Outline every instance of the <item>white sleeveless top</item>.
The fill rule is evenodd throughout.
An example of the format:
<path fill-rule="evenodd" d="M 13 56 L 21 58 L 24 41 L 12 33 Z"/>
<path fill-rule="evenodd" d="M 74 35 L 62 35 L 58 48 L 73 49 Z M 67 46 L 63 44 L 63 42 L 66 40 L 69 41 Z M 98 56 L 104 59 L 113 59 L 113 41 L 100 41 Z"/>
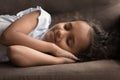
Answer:
<path fill-rule="evenodd" d="M 10 24 L 24 15 L 34 11 L 38 11 L 36 10 L 40 11 L 41 14 L 39 15 L 38 19 L 38 23 L 35 29 L 31 31 L 28 35 L 36 39 L 43 40 L 45 35 L 49 28 L 49 26 L 51 23 L 51 18 L 50 14 L 41 8 L 42 7 L 37 6 L 36 8 L 31 8 L 21 11 L 15 15 L 0 15 L 0 37 L 2 33 Z M 9 60 L 7 56 L 7 47 L 3 45 L 0 44 L 0 62 L 4 62 Z"/>

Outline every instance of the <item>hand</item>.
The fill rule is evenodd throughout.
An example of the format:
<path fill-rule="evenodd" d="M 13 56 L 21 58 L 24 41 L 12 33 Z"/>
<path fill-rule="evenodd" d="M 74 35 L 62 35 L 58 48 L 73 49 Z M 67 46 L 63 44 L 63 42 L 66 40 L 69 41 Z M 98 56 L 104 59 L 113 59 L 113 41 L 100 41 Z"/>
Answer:
<path fill-rule="evenodd" d="M 76 61 L 74 60 L 69 58 L 61 57 L 57 57 L 57 64 L 70 63 L 74 63 Z"/>
<path fill-rule="evenodd" d="M 62 57 L 69 58 L 75 60 L 79 60 L 76 56 L 69 52 L 65 50 L 60 48 L 61 47 L 56 46 L 56 51 L 53 52 L 53 55 L 57 57 Z"/>
<path fill-rule="evenodd" d="M 69 58 L 74 60 L 78 60 L 78 58 L 76 56 L 69 52 L 65 50 L 62 49 L 56 53 L 55 56 L 58 57 L 62 57 Z"/>

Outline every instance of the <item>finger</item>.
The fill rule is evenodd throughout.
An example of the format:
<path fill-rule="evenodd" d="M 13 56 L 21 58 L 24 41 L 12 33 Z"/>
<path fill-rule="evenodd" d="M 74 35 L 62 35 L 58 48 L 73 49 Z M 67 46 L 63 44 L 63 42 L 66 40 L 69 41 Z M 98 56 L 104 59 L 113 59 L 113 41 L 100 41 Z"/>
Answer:
<path fill-rule="evenodd" d="M 66 53 L 66 54 L 64 52 L 63 56 L 65 54 L 65 58 L 66 57 L 76 60 L 79 60 L 76 56 L 71 53 L 67 53 L 69 54 Z"/>
<path fill-rule="evenodd" d="M 79 60 L 76 56 L 72 55 L 71 58 L 71 59 L 78 60 Z"/>
<path fill-rule="evenodd" d="M 80 60 L 75 56 L 73 54 L 73 59 L 76 60 Z"/>

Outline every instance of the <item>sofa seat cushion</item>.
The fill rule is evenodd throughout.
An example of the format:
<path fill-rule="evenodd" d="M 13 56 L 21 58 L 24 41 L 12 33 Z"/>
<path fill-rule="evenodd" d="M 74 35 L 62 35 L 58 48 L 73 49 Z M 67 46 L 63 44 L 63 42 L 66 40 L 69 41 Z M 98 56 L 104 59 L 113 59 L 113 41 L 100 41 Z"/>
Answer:
<path fill-rule="evenodd" d="M 120 78 L 120 63 L 118 61 L 110 60 L 101 60 L 97 61 L 93 61 L 80 63 L 67 64 L 53 65 L 44 66 L 28 67 L 18 67 L 11 65 L 13 64 L 8 63 L 0 64 L 0 80 L 119 80 Z"/>

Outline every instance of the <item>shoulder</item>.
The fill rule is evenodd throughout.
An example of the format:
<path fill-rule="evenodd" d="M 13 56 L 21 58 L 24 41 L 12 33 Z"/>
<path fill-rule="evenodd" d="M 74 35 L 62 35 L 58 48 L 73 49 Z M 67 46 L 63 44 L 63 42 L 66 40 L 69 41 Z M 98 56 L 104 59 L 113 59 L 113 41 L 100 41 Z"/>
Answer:
<path fill-rule="evenodd" d="M 38 11 L 42 14 L 39 16 L 44 16 L 44 18 L 51 19 L 51 15 L 45 10 L 43 9 L 39 6 L 38 6 L 34 8 L 33 7 L 31 8 L 26 9 L 21 11 L 16 14 L 18 17 L 22 17 L 23 15 L 28 14 L 35 11 Z"/>

